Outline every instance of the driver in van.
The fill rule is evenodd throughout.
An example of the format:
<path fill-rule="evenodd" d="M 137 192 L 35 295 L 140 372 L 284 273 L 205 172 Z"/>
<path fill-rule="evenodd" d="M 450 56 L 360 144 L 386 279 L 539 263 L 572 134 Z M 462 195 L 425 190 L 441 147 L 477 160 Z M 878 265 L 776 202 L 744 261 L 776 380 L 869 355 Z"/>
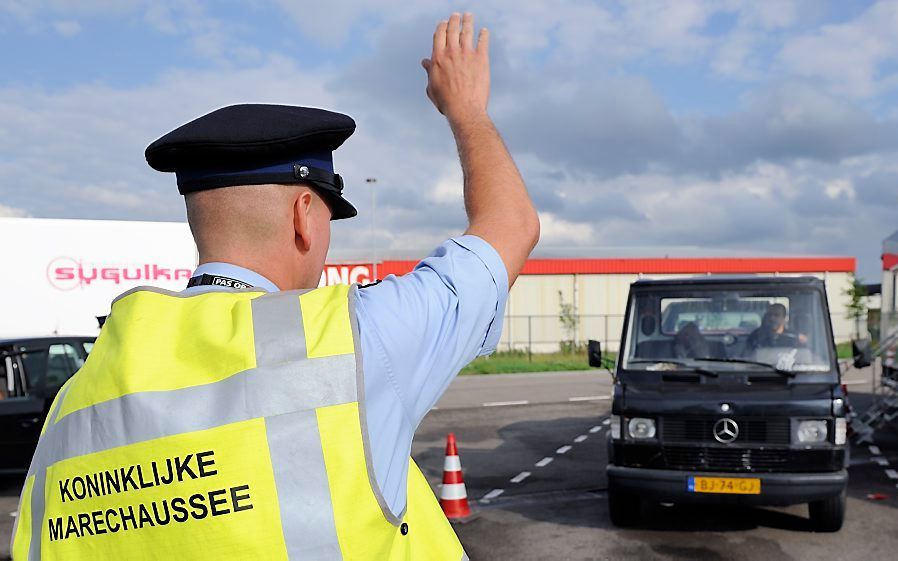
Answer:
<path fill-rule="evenodd" d="M 748 348 L 754 350 L 759 348 L 782 347 L 802 347 L 807 340 L 805 336 L 795 333 L 787 328 L 788 313 L 786 307 L 780 303 L 775 303 L 770 305 L 764 315 L 761 326 L 756 329 L 748 336 Z"/>

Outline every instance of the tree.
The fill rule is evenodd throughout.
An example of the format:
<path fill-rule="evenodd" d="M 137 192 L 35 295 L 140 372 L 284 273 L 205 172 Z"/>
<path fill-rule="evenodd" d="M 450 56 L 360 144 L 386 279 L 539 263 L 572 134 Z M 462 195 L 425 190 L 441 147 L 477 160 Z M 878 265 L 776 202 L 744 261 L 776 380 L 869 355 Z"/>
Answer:
<path fill-rule="evenodd" d="M 576 313 L 575 304 L 565 302 L 562 291 L 558 290 L 559 300 L 559 318 L 562 328 L 566 335 L 566 339 L 560 341 L 560 350 L 563 352 L 569 352 L 574 353 L 577 349 L 576 340 L 576 334 L 579 323 L 579 317 Z"/>
<path fill-rule="evenodd" d="M 849 302 L 846 307 L 847 309 L 847 317 L 855 321 L 856 338 L 860 340 L 861 334 L 860 322 L 867 317 L 868 311 L 866 299 L 868 293 L 863 283 L 852 273 L 850 280 L 851 284 L 843 293 L 849 297 Z"/>

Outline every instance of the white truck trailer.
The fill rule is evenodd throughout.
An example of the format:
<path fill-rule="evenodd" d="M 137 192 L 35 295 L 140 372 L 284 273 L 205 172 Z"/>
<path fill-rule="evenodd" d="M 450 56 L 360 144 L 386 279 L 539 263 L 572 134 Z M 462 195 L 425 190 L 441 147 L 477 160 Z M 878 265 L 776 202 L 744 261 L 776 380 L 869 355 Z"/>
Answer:
<path fill-rule="evenodd" d="M 97 335 L 99 327 L 97 317 L 108 315 L 111 301 L 118 295 L 134 286 L 151 285 L 173 290 L 182 290 L 197 262 L 196 249 L 186 223 L 144 222 L 18 218 L 0 218 L 0 238 L 4 250 L 3 269 L 0 280 L 0 338 L 48 335 Z"/>

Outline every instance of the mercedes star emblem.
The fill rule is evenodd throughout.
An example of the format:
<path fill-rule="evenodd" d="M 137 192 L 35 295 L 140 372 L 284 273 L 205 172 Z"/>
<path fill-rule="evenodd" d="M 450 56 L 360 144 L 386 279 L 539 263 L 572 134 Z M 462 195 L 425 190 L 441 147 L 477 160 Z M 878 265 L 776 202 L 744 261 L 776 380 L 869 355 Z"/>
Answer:
<path fill-rule="evenodd" d="M 716 422 L 713 428 L 713 433 L 714 437 L 718 442 L 726 444 L 731 443 L 738 437 L 739 431 L 738 424 L 733 420 L 729 418 L 722 418 Z"/>

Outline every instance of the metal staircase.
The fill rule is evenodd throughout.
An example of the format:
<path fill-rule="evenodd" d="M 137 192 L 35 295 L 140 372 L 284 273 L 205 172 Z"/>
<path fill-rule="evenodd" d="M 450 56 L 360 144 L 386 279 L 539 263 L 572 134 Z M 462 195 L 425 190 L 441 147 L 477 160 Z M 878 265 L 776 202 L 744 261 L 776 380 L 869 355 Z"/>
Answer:
<path fill-rule="evenodd" d="M 880 381 L 882 392 L 874 397 L 874 403 L 868 410 L 854 418 L 851 422 L 851 429 L 857 443 L 871 443 L 875 431 L 887 423 L 892 421 L 898 417 L 898 366 L 895 362 L 895 351 L 898 346 L 898 331 L 894 331 L 886 338 L 880 344 L 873 352 L 873 368 L 876 368 L 877 358 L 881 359 L 881 372 Z"/>

